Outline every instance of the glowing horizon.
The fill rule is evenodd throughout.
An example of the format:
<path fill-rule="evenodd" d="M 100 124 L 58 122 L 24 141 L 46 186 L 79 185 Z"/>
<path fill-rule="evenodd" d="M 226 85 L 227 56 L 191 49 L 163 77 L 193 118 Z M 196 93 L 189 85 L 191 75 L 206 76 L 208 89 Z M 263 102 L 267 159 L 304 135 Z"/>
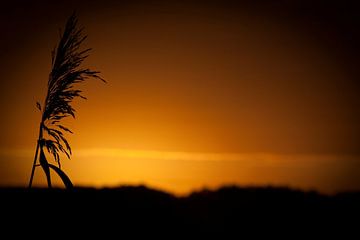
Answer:
<path fill-rule="evenodd" d="M 192 191 L 204 188 L 215 188 L 225 185 L 258 186 L 285 186 L 307 190 L 315 190 L 325 193 L 334 193 L 346 190 L 353 190 L 359 187 L 355 183 L 354 188 L 346 188 L 347 183 L 342 181 L 341 176 L 348 173 L 348 178 L 356 178 L 350 168 L 357 167 L 360 156 L 352 155 L 320 154 L 285 154 L 263 153 L 219 153 L 197 152 L 161 151 L 109 148 L 90 148 L 88 149 L 76 149 L 71 160 L 63 158 L 62 163 L 63 167 L 69 174 L 76 186 L 111 187 L 130 184 L 135 185 L 141 184 L 171 192 L 180 195 L 188 194 Z M 26 159 L 28 164 L 33 154 L 33 150 L 27 149 L 0 150 L 0 164 L 4 158 L 12 158 L 19 174 L 26 183 L 30 166 L 24 163 L 22 159 Z M 36 173 L 35 186 L 45 186 L 42 170 L 38 169 Z M 55 178 L 55 184 L 61 188 L 61 183 Z M 19 186 L 18 180 L 16 184 L 4 184 Z M 0 185 L 4 185 L 3 181 Z"/>

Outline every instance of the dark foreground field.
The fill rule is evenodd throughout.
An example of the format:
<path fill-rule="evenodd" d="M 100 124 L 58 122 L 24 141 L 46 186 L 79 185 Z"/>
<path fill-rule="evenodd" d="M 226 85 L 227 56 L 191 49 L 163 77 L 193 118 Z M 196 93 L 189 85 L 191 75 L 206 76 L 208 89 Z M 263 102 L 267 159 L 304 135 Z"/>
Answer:
<path fill-rule="evenodd" d="M 77 188 L 70 191 L 58 189 L 32 189 L 6 188 L 0 189 L 1 202 L 0 206 L 3 230 L 16 226 L 17 229 L 26 229 L 36 237 L 36 233 L 47 231 L 51 234 L 68 236 L 76 232 L 85 238 L 98 235 L 108 238 L 114 234 L 121 240 L 121 236 L 146 236 L 150 238 L 185 239 L 197 236 L 203 239 L 207 237 L 232 238 L 247 235 L 278 236 L 282 235 L 291 239 L 296 236 L 306 237 L 309 233 L 314 231 L 324 236 L 335 234 L 345 237 L 348 233 L 353 239 L 360 229 L 360 193 L 347 193 L 330 196 L 321 195 L 314 192 L 305 192 L 282 188 L 250 188 L 224 187 L 214 191 L 203 191 L 194 193 L 186 197 L 179 198 L 169 194 L 139 186 L 141 187 L 123 187 L 108 189 Z M 15 230 L 13 234 L 19 234 L 24 232 Z"/>

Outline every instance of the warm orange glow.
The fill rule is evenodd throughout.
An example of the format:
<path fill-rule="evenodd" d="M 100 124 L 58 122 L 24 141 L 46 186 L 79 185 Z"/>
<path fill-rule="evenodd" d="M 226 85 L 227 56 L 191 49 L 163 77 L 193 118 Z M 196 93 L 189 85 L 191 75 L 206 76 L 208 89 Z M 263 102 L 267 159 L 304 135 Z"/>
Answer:
<path fill-rule="evenodd" d="M 334 193 L 340 189 L 353 190 L 360 186 L 348 188 L 349 180 L 343 180 L 342 175 L 352 175 L 359 166 L 356 156 L 288 154 L 268 154 L 264 153 L 246 154 L 223 153 L 173 152 L 115 149 L 78 149 L 74 155 L 74 160 L 63 162 L 63 167 L 78 186 L 113 187 L 122 184 L 144 184 L 178 194 L 186 194 L 195 189 L 214 188 L 227 184 L 252 185 L 261 186 L 259 185 L 290 186 L 305 189 L 319 189 L 327 193 Z M 12 158 L 13 165 L 17 166 L 18 173 L 25 176 L 29 168 L 22 162 L 32 156 L 32 150 L 1 151 L 0 157 Z M 2 184 L 19 185 L 26 179 L 16 179 L 5 172 L 6 167 L 2 165 L 1 172 L 4 179 Z M 42 171 L 38 170 L 35 185 L 45 187 L 46 183 Z M 55 179 L 55 183 L 60 186 L 59 179 Z"/>
<path fill-rule="evenodd" d="M 227 7 L 173 4 L 164 2 L 158 5 L 127 4 L 79 13 L 79 19 L 89 37 L 86 44 L 94 49 L 86 64 L 101 71 L 108 84 L 90 82 L 82 87 L 88 99 L 76 101 L 74 106 L 77 111 L 76 121 L 71 119 L 65 123 L 76 133 L 68 137 L 74 152 L 72 160 L 63 159 L 63 167 L 76 185 L 113 186 L 120 184 L 145 184 L 179 193 L 185 193 L 201 187 L 215 187 L 224 184 L 287 185 L 306 189 L 313 188 L 327 192 L 360 188 L 359 170 L 360 166 L 360 125 L 358 80 L 348 72 L 348 64 L 318 37 L 319 31 L 299 27 L 295 22 L 276 18 L 277 14 L 258 12 L 240 7 L 233 10 Z M 14 20 L 22 36 L 10 36 L 22 44 L 9 45 L 11 56 L 1 61 L 13 71 L 5 71 L 2 76 L 0 102 L 2 110 L 0 148 L 0 185 L 27 185 L 36 141 L 40 114 L 35 107 L 35 102 L 44 98 L 50 62 L 50 52 L 58 38 L 57 30 L 65 21 L 67 13 L 46 5 L 50 12 L 56 14 L 49 21 L 46 15 L 29 12 L 21 23 Z M 44 179 L 41 171 L 37 171 L 35 182 L 42 185 Z M 27 36 L 27 41 L 22 42 L 23 36 Z M 28 27 L 33 33 L 26 34 Z"/>

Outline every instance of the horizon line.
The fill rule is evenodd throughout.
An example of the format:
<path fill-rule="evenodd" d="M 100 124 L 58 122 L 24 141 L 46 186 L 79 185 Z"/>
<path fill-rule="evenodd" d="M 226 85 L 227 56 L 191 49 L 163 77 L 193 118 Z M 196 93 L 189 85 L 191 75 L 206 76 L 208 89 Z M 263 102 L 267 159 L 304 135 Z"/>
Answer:
<path fill-rule="evenodd" d="M 199 152 L 191 151 L 171 151 L 151 150 L 137 149 L 115 148 L 79 148 L 71 155 L 74 157 L 106 157 L 115 158 L 113 157 L 136 159 L 149 159 L 172 160 L 197 161 L 230 161 L 259 160 L 280 160 L 285 158 L 300 159 L 312 159 L 316 158 L 318 160 L 325 159 L 330 159 L 334 160 L 346 158 L 353 158 L 360 159 L 360 154 L 355 154 L 315 153 L 287 153 L 261 152 L 215 152 L 197 151 Z M 27 157 L 34 154 L 34 150 L 29 148 L 13 148 L 9 149 L 0 149 L 0 156 L 13 157 Z"/>

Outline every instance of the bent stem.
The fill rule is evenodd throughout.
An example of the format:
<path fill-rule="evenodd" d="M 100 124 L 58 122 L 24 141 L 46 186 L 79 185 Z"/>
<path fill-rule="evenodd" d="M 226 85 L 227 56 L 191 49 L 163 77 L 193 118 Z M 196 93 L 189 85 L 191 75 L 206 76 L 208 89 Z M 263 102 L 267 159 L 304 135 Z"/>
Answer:
<path fill-rule="evenodd" d="M 38 158 L 38 154 L 40 146 L 40 141 L 42 137 L 42 123 L 40 123 L 39 132 L 38 141 L 37 139 L 37 144 L 36 148 L 35 153 L 33 164 L 30 178 L 28 188 L 31 188 L 32 186 L 33 179 L 35 171 L 36 165 L 37 167 L 36 163 Z"/>

